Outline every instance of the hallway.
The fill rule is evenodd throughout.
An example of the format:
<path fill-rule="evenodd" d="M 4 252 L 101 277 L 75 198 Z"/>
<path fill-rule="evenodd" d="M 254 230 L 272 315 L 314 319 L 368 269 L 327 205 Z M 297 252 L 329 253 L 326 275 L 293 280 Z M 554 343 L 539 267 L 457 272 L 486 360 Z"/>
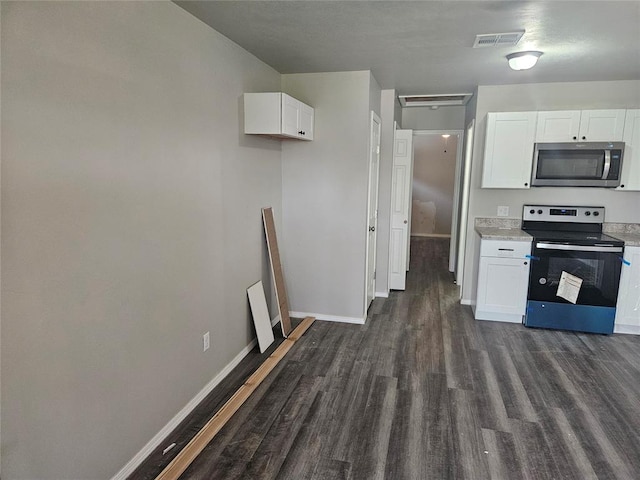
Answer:
<path fill-rule="evenodd" d="M 181 477 L 185 479 L 430 479 L 536 479 L 639 478 L 640 468 L 640 337 L 619 335 L 605 336 L 527 329 L 520 325 L 475 321 L 470 308 L 458 303 L 457 289 L 448 270 L 448 239 L 413 237 L 407 290 L 374 300 L 365 326 L 317 321 L 283 361 Z M 158 456 L 155 468 L 151 458 L 131 478 L 156 478 L 161 463 Z M 249 362 L 226 387 L 228 392 L 249 373 Z M 183 433 L 196 434 L 197 423 L 183 427 Z M 224 400 L 219 390 L 211 405 Z"/>

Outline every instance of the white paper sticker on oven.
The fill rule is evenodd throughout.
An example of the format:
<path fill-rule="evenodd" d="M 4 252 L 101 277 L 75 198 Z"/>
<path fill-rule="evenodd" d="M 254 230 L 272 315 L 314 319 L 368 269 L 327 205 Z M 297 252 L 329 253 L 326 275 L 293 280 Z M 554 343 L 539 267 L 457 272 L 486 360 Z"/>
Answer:
<path fill-rule="evenodd" d="M 570 274 L 570 273 L 563 271 L 560 278 L 556 295 L 574 304 L 576 303 L 580 290 L 583 280 L 580 278 Z"/>

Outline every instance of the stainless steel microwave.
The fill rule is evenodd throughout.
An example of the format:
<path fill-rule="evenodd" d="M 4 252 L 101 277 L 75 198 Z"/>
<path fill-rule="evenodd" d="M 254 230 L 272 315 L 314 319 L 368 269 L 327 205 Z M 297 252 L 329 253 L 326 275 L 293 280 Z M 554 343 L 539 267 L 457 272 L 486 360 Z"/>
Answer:
<path fill-rule="evenodd" d="M 624 142 L 571 142 L 567 143 L 535 143 L 534 152 L 531 186 L 601 187 L 616 187 L 620 185 L 624 147 Z"/>

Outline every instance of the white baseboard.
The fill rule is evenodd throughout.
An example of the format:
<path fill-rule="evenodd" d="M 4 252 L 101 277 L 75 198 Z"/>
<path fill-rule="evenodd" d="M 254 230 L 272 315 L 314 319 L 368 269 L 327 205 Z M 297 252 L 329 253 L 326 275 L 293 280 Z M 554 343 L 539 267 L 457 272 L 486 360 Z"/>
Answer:
<path fill-rule="evenodd" d="M 249 344 L 228 364 L 194 397 L 126 464 L 111 480 L 124 480 L 132 474 L 135 470 L 168 436 L 199 404 L 241 361 L 257 344 L 257 339 L 255 339 Z M 279 315 L 273 324 L 280 321 Z"/>
<path fill-rule="evenodd" d="M 275 327 L 275 325 L 279 323 L 281 319 L 280 315 L 278 315 L 273 319 L 271 321 L 271 326 L 274 327 Z"/>
<path fill-rule="evenodd" d="M 317 321 L 318 320 L 328 321 L 335 322 L 343 323 L 360 324 L 365 324 L 366 318 L 362 317 L 349 317 L 330 315 L 322 314 L 318 313 L 300 312 L 296 312 L 290 311 L 290 316 L 297 318 L 303 318 L 309 316 L 315 317 Z"/>
<path fill-rule="evenodd" d="M 614 333 L 640 335 L 640 327 L 638 326 L 633 325 L 615 324 L 614 327 Z"/>
<path fill-rule="evenodd" d="M 389 297 L 389 293 L 388 291 L 386 292 L 375 292 L 375 297 L 383 298 L 387 298 Z"/>
<path fill-rule="evenodd" d="M 467 299 L 462 298 L 460 301 L 461 304 L 463 305 L 467 305 L 471 306 L 475 303 L 471 301 L 473 300 Z"/>

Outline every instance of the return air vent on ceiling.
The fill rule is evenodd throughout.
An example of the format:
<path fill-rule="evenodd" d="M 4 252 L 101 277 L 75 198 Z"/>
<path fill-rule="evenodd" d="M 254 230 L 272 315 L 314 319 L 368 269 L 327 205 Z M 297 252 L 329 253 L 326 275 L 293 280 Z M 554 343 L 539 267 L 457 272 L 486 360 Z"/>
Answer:
<path fill-rule="evenodd" d="M 431 107 L 448 106 L 456 106 L 465 105 L 472 96 L 474 94 L 468 93 L 462 94 L 447 94 L 425 95 L 400 95 L 398 98 L 402 107 L 422 107 L 427 106 Z"/>
<path fill-rule="evenodd" d="M 489 34 L 480 34 L 476 36 L 473 48 L 478 48 L 500 46 L 513 46 L 517 44 L 524 34 L 524 30 L 521 31 Z"/>

